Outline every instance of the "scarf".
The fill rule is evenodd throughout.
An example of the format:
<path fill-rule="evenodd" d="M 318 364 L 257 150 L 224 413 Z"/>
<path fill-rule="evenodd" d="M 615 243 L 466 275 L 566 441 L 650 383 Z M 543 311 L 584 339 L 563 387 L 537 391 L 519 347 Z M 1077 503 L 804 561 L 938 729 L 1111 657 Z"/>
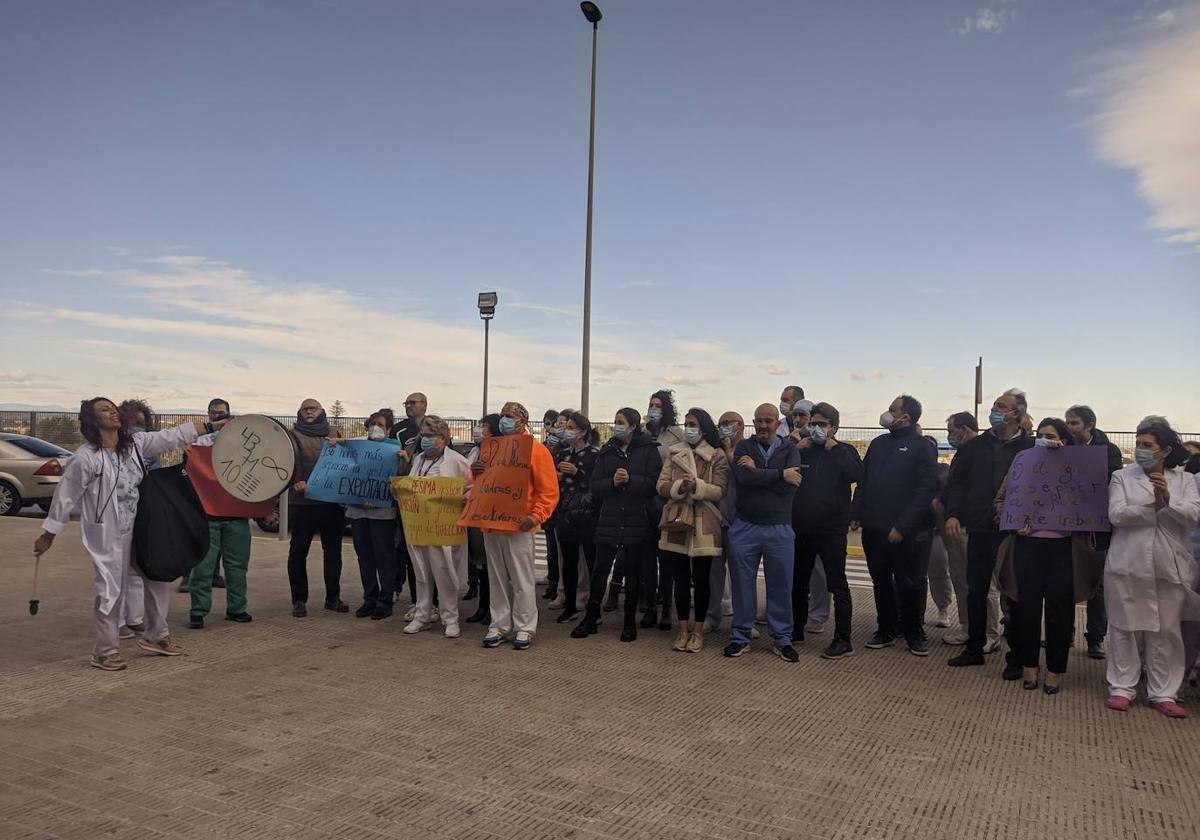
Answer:
<path fill-rule="evenodd" d="M 304 421 L 300 412 L 297 412 L 297 417 L 293 428 L 298 432 L 305 435 L 315 437 L 328 437 L 330 430 L 330 426 L 325 412 L 323 410 L 316 420 L 310 423 Z"/>

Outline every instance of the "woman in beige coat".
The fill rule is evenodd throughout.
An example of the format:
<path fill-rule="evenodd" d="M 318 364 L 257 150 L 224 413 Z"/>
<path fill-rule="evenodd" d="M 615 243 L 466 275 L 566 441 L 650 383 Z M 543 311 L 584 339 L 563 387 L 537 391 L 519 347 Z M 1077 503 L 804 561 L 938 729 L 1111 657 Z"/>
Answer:
<path fill-rule="evenodd" d="M 671 445 L 657 483 L 657 493 L 666 501 L 661 521 L 659 549 L 673 566 L 674 597 L 680 632 L 672 648 L 677 651 L 698 652 L 703 648 L 703 622 L 709 606 L 711 561 L 713 557 L 723 554 L 721 521 L 718 505 L 726 491 L 729 478 L 729 464 L 712 417 L 704 409 L 692 408 L 685 415 L 684 442 Z M 691 595 L 694 587 L 694 610 Z"/>

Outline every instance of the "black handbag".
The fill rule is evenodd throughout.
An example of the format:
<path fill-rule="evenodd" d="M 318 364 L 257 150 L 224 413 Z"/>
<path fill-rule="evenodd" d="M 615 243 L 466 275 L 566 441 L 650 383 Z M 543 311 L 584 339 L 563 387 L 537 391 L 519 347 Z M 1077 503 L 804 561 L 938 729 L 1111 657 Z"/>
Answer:
<path fill-rule="evenodd" d="M 208 521 L 194 487 L 187 476 L 185 465 L 147 471 L 143 468 L 144 477 L 140 484 L 140 494 L 133 532 L 133 562 L 144 577 L 152 581 L 169 582 L 188 574 L 203 559 L 209 548 L 209 534 Z"/>
<path fill-rule="evenodd" d="M 555 524 L 559 533 L 569 537 L 588 537 L 594 532 L 597 522 L 597 511 L 591 491 L 585 486 L 576 489 L 559 507 L 555 515 Z"/>

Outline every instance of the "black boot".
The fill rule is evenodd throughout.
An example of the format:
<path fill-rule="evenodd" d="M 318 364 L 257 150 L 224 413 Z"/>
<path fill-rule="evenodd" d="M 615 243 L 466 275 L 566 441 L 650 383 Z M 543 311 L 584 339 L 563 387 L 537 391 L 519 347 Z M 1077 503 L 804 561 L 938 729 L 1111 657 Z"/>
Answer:
<path fill-rule="evenodd" d="M 590 635 L 596 634 L 598 629 L 597 623 L 593 618 L 586 617 L 572 630 L 570 634 L 572 638 L 584 638 Z"/>
<path fill-rule="evenodd" d="M 632 642 L 637 639 L 638 631 L 636 624 L 630 621 L 627 621 L 624 626 L 620 635 L 620 642 Z M 644 620 L 643 621 L 643 626 L 646 626 Z"/>
<path fill-rule="evenodd" d="M 670 619 L 671 610 L 669 602 L 664 602 L 661 615 L 657 626 L 659 630 L 671 630 L 675 628 Z"/>
<path fill-rule="evenodd" d="M 657 616 L 657 612 L 654 607 L 650 607 L 645 612 L 640 622 L 640 627 L 647 629 L 655 627 L 658 623 Z M 636 639 L 636 628 L 633 635 Z M 624 632 L 621 637 L 624 638 Z"/>
<path fill-rule="evenodd" d="M 479 600 L 477 610 L 465 620 L 470 623 L 485 623 L 490 624 L 491 619 L 490 610 L 490 583 L 486 569 L 481 569 L 478 578 L 478 594 Z"/>

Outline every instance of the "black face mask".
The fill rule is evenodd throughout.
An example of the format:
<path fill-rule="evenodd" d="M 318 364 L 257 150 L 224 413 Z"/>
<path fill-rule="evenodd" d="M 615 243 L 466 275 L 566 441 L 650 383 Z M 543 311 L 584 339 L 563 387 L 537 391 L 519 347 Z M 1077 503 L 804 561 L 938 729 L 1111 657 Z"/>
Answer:
<path fill-rule="evenodd" d="M 1190 474 L 1196 474 L 1200 473 L 1200 453 L 1196 453 L 1189 457 L 1184 466 L 1185 471 Z"/>

